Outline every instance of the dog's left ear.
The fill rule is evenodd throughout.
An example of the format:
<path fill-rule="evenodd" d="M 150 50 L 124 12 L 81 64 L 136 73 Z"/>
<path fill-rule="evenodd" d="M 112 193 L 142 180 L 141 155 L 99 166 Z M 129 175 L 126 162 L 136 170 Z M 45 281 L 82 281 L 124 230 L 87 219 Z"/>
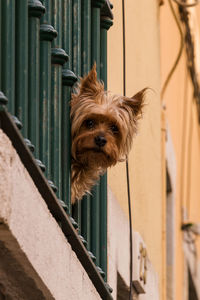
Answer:
<path fill-rule="evenodd" d="M 93 67 L 88 74 L 81 79 L 80 86 L 80 94 L 86 94 L 90 96 L 95 96 L 100 93 L 104 90 L 104 85 L 97 79 L 96 64 L 95 62 L 93 66 Z"/>
<path fill-rule="evenodd" d="M 145 94 L 148 88 L 144 88 L 144 89 L 140 91 L 136 94 L 130 98 L 128 98 L 126 97 L 123 102 L 124 105 L 127 106 L 132 109 L 132 111 L 135 117 L 139 117 L 142 113 L 142 109 L 144 105 L 144 102 Z"/>

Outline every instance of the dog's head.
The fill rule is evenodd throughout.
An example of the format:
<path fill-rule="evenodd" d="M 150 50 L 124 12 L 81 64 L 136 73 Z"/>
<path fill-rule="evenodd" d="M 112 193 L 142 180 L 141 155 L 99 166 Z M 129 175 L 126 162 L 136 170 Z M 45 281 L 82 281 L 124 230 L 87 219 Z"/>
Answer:
<path fill-rule="evenodd" d="M 114 95 L 104 90 L 104 84 L 97 79 L 96 66 L 95 64 L 88 75 L 81 79 L 81 81 L 75 93 L 72 94 L 71 109 L 71 123 L 72 145 L 72 158 L 85 166 L 92 168 L 101 168 L 105 169 L 124 159 L 128 153 L 131 147 L 133 137 L 137 129 L 137 121 L 141 115 L 143 106 L 145 89 L 141 91 L 134 96 L 130 98 L 122 96 Z"/>

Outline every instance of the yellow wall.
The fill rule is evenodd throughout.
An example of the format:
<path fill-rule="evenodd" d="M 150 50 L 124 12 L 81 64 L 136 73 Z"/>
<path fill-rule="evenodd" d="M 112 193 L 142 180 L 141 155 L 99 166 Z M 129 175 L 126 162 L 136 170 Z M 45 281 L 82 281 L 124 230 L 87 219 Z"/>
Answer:
<path fill-rule="evenodd" d="M 193 88 L 187 68 L 187 57 L 184 49 L 182 56 L 164 95 L 163 99 L 160 99 L 160 90 L 177 56 L 180 44 L 180 35 L 170 9 L 168 0 L 163 1 L 165 5 L 158 7 L 160 1 L 152 0 L 142 0 L 138 1 L 126 0 L 126 43 L 127 49 L 126 53 L 127 65 L 127 96 L 131 96 L 139 90 L 147 86 L 153 89 L 148 93 L 143 118 L 140 122 L 139 132 L 134 142 L 133 148 L 129 156 L 132 206 L 133 214 L 133 228 L 141 234 L 146 244 L 149 257 L 159 277 L 160 299 L 166 299 L 166 207 L 165 184 L 165 117 L 171 135 L 175 153 L 176 169 L 175 196 L 175 226 L 174 230 L 175 238 L 175 263 L 174 267 L 175 273 L 175 300 L 184 299 L 187 288 L 185 281 L 185 261 L 183 249 L 183 234 L 180 227 L 183 222 L 195 222 L 200 223 L 200 186 L 199 182 L 200 174 L 200 127 L 197 114 L 197 106 L 193 98 Z M 108 37 L 108 89 L 115 93 L 123 94 L 122 51 L 122 16 L 121 1 L 113 0 L 114 26 L 109 30 Z M 122 209 L 128 217 L 125 163 L 121 163 L 108 171 L 108 182 Z M 200 37 L 198 28 L 200 24 L 200 5 L 190 10 L 192 17 L 191 25 L 194 32 L 193 40 L 196 48 L 196 68 L 200 75 L 199 43 Z M 200 264 L 200 238 L 196 238 L 197 258 Z M 173 2 L 179 21 L 180 17 L 177 10 L 177 5 Z M 162 111 L 162 103 L 166 108 L 165 112 Z"/>
<path fill-rule="evenodd" d="M 127 96 L 131 96 L 144 87 L 151 87 L 151 90 L 147 93 L 146 105 L 143 118 L 140 122 L 139 128 L 139 132 L 134 142 L 133 148 L 129 156 L 131 193 L 133 217 L 133 228 L 141 234 L 146 244 L 149 257 L 159 277 L 160 293 L 161 299 L 165 299 L 165 288 L 160 287 L 165 285 L 165 264 L 162 263 L 165 259 L 165 206 L 162 196 L 163 181 L 162 176 L 161 125 L 161 108 L 159 95 L 160 91 L 160 54 L 158 1 L 152 0 L 142 0 L 138 1 L 126 0 L 126 44 L 127 50 L 126 54 L 127 66 Z M 114 25 L 110 29 L 108 33 L 108 89 L 117 94 L 123 94 L 122 47 L 122 16 L 121 1 L 113 0 Z M 120 163 L 115 167 L 110 169 L 108 173 L 108 182 L 123 210 L 128 215 L 125 163 Z"/>
<path fill-rule="evenodd" d="M 175 203 L 176 215 L 176 225 L 175 232 L 176 242 L 175 247 L 176 251 L 175 262 L 175 299 L 183 299 L 184 295 L 184 267 L 183 244 L 183 236 L 180 228 L 183 221 L 200 222 L 200 203 L 199 199 L 200 191 L 200 186 L 199 182 L 200 174 L 200 129 L 197 117 L 197 107 L 193 97 L 193 89 L 187 67 L 185 48 L 183 54 L 179 63 L 169 84 L 163 99 L 166 106 L 166 115 L 172 137 L 176 158 L 176 167 L 177 171 L 176 184 L 176 199 Z M 180 35 L 169 7 L 168 1 L 165 1 L 165 5 L 161 7 L 160 23 L 161 49 L 161 78 L 163 83 L 177 55 L 180 44 Z M 178 18 L 180 19 L 178 12 L 176 10 Z M 196 242 L 198 246 L 199 241 Z M 177 9 L 176 5 L 173 6 Z M 195 11 L 195 8 L 191 10 Z M 199 37 L 197 32 L 197 37 Z"/>

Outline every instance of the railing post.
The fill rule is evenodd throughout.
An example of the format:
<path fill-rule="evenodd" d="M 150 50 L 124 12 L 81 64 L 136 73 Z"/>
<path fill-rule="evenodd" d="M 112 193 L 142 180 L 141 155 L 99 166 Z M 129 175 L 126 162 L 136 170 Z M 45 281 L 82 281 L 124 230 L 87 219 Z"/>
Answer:
<path fill-rule="evenodd" d="M 2 51 L 1 56 L 2 54 L 1 60 L 2 66 L 1 73 L 4 75 L 0 77 L 2 82 L 1 88 L 3 92 L 9 100 L 8 104 L 8 108 L 9 112 L 13 115 L 15 114 L 15 0 L 5 0 L 1 2 L 1 16 L 2 24 L 1 22 L 2 28 L 1 37 Z"/>
<path fill-rule="evenodd" d="M 62 197 L 63 201 L 67 204 L 68 210 L 68 214 L 71 214 L 71 137 L 70 114 L 70 108 L 71 90 L 71 86 L 76 82 L 77 78 L 73 72 L 67 69 L 63 69 L 62 76 L 63 87 L 62 98 Z"/>
<path fill-rule="evenodd" d="M 50 25 L 51 21 L 51 1 L 44 0 L 43 3 L 46 7 L 46 11 L 44 15 L 41 19 L 40 32 L 40 158 L 46 166 L 46 174 L 48 178 L 51 178 L 51 117 L 51 46 L 53 39 L 57 37 L 57 31 Z"/>
<path fill-rule="evenodd" d="M 40 45 L 39 38 L 39 29 L 40 23 L 39 19 L 45 13 L 45 8 L 39 0 L 28 0 L 29 18 L 29 24 L 28 28 L 29 32 L 29 47 L 28 66 L 29 70 L 28 75 L 28 136 L 31 141 L 35 146 L 35 152 L 37 158 L 39 155 L 39 97 L 39 43 Z"/>
<path fill-rule="evenodd" d="M 16 115 L 23 124 L 22 132 L 25 137 L 29 136 L 28 135 L 28 0 L 21 0 L 16 2 L 16 45 L 16 59 L 15 66 L 16 64 L 15 75 L 15 107 Z"/>
<path fill-rule="evenodd" d="M 64 69 L 72 69 L 73 61 L 73 34 L 72 32 L 73 28 L 72 24 L 73 20 L 73 9 L 72 0 L 63 0 L 62 3 L 62 15 L 63 21 L 62 40 L 62 44 L 64 49 L 69 56 L 69 58 L 68 62 L 64 65 Z"/>
<path fill-rule="evenodd" d="M 53 40 L 52 59 L 51 87 L 51 155 L 52 167 L 51 169 L 52 179 L 58 187 L 58 198 L 61 198 L 62 194 L 62 154 L 61 156 L 62 138 L 61 130 L 62 126 L 61 124 L 62 116 L 62 67 L 67 60 L 68 60 L 68 56 L 65 51 L 61 48 L 62 44 L 62 8 L 60 0 L 52 0 L 52 24 L 58 33 L 57 39 Z M 61 200 L 61 203 L 65 209 L 67 205 Z"/>
<path fill-rule="evenodd" d="M 72 65 L 72 4 L 72 0 L 62 0 L 62 17 L 63 21 L 62 32 L 62 45 L 64 50 L 68 53 L 70 58 L 67 63 L 63 66 L 62 75 L 62 86 L 63 84 L 62 91 L 62 197 L 63 201 L 67 204 L 68 210 L 68 214 L 71 215 L 71 135 L 70 112 L 71 88 L 77 80 L 76 75 L 70 70 Z"/>
<path fill-rule="evenodd" d="M 89 72 L 91 68 L 91 0 L 83 0 L 82 3 L 82 10 L 81 8 L 82 14 L 81 16 L 82 20 L 81 24 L 82 28 L 81 45 L 81 54 L 82 60 L 81 67 L 82 67 L 81 71 L 82 75 L 83 76 Z"/>
<path fill-rule="evenodd" d="M 81 47 L 81 54 L 82 62 L 81 67 L 82 67 L 81 71 L 82 75 L 83 76 L 89 72 L 91 68 L 91 0 L 90 1 L 86 0 L 83 0 L 82 3 L 82 10 L 81 8 L 82 13 L 81 18 L 82 16 L 82 20 L 81 27 L 82 25 Z M 81 233 L 83 236 L 87 241 L 87 246 L 88 250 L 91 250 L 91 226 L 90 222 L 91 218 L 91 199 L 90 195 L 85 195 L 82 200 L 81 214 L 82 216 Z"/>
<path fill-rule="evenodd" d="M 76 75 L 77 77 L 82 75 L 81 74 L 81 25 L 81 8 L 82 10 L 81 4 L 81 0 L 74 0 L 72 1 L 73 5 L 73 26 L 72 30 L 73 34 L 73 71 Z M 73 206 L 73 216 L 77 222 L 78 224 L 79 230 L 80 235 L 81 233 L 82 218 L 81 209 L 81 204 L 82 206 L 81 200 L 74 205 Z"/>
<path fill-rule="evenodd" d="M 91 205 L 91 251 L 95 254 L 96 258 L 96 261 L 97 265 L 100 265 L 100 196 L 100 188 L 99 183 L 93 188 L 92 192 L 93 198 L 92 196 Z M 91 58 L 92 66 L 95 61 L 97 65 L 97 74 L 99 78 L 100 76 L 100 13 L 101 7 L 105 4 L 105 0 L 93 0 L 92 3 L 91 26 L 92 30 L 91 31 L 91 42 L 92 46 L 91 53 Z M 101 269 L 99 273 L 103 273 Z"/>
<path fill-rule="evenodd" d="M 73 0 L 73 72 L 78 76 L 82 75 L 81 74 L 81 0 Z"/>
<path fill-rule="evenodd" d="M 101 226 L 100 231 L 100 265 L 101 267 L 104 271 L 106 275 L 104 280 L 107 280 L 107 174 L 106 174 L 101 178 L 100 185 L 100 199 L 101 197 L 100 206 L 100 222 Z M 102 81 L 103 79 L 105 89 L 107 89 L 107 31 L 113 23 L 111 10 L 108 6 L 108 12 L 101 11 L 101 21 L 100 42 L 101 46 L 100 47 L 100 77 Z"/>

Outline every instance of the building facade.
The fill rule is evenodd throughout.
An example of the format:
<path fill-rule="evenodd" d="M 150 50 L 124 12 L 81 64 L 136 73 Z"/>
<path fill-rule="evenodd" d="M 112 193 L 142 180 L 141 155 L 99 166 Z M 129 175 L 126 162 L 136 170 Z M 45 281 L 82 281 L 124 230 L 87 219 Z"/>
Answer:
<path fill-rule="evenodd" d="M 199 177 L 200 143 L 199 127 L 200 105 L 199 72 L 200 68 L 199 53 L 200 47 L 199 38 L 200 4 L 196 1 L 167 0 L 161 1 L 155 0 L 125 1 L 125 24 L 123 28 L 123 16 L 122 1 L 86 0 L 58 0 L 50 1 L 28 0 L 13 1 L 5 0 L 0 3 L 1 20 L 0 65 L 0 255 L 0 299 L 54 299 L 58 300 L 99 299 L 129 299 L 130 282 L 130 247 L 126 165 L 124 161 L 111 168 L 94 189 L 91 194 L 73 207 L 70 200 L 70 128 L 69 105 L 71 89 L 76 80 L 88 72 L 96 60 L 98 76 L 110 92 L 123 95 L 123 29 L 125 33 L 126 49 L 126 95 L 132 96 L 145 87 L 149 88 L 146 94 L 142 117 L 128 158 L 132 215 L 133 243 L 133 270 L 132 275 L 133 299 L 144 300 L 189 300 L 200 299 L 200 225 Z"/>

